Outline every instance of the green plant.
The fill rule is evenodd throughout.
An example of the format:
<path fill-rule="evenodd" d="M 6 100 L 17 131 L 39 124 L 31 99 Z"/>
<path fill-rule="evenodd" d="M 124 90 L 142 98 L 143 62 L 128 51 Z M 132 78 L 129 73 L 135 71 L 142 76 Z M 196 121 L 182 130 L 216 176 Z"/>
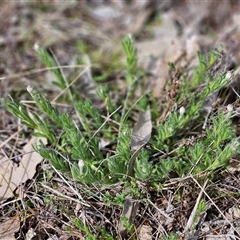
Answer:
<path fill-rule="evenodd" d="M 112 183 L 125 180 L 128 164 L 131 154 L 129 147 L 129 143 L 131 138 L 131 132 L 130 128 L 127 124 L 127 117 L 134 108 L 143 104 L 143 101 L 138 101 L 128 109 L 127 113 L 124 114 L 127 104 L 122 111 L 122 116 L 118 133 L 114 135 L 109 133 L 113 132 L 112 126 L 103 120 L 101 113 L 94 108 L 90 100 L 75 103 L 76 108 L 81 126 L 78 126 L 67 113 L 60 114 L 58 110 L 54 108 L 44 95 L 29 87 L 28 91 L 35 102 L 43 117 L 41 117 L 34 112 L 29 113 L 23 104 L 16 102 L 10 97 L 11 102 L 4 101 L 6 109 L 22 120 L 22 123 L 32 128 L 38 130 L 33 135 L 47 138 L 50 144 L 58 150 L 46 148 L 41 141 L 35 148 L 44 158 L 48 159 L 55 168 L 62 171 L 67 172 L 75 179 L 87 183 Z M 142 149 L 136 161 L 135 176 L 142 181 L 150 180 L 155 182 L 165 178 L 173 169 L 177 172 L 179 176 L 190 173 L 196 174 L 205 171 L 211 171 L 225 165 L 227 159 L 233 155 L 238 147 L 238 141 L 233 131 L 230 127 L 231 123 L 230 115 L 221 110 L 210 119 L 211 129 L 206 129 L 206 137 L 197 140 L 193 146 L 189 147 L 183 146 L 179 147 L 171 157 L 164 158 L 158 164 L 153 164 L 150 158 L 154 151 L 171 151 L 175 143 L 179 140 L 177 136 L 182 131 L 188 129 L 192 122 L 200 118 L 201 107 L 208 96 L 218 89 L 229 83 L 225 73 L 220 73 L 216 72 L 211 78 L 207 71 L 218 57 L 212 51 L 207 58 L 198 53 L 200 64 L 197 70 L 197 75 L 205 79 L 205 84 L 197 96 L 189 93 L 188 100 L 188 104 L 184 107 L 184 112 L 179 111 L 171 111 L 165 121 L 155 127 L 157 134 L 150 140 L 153 150 Z M 137 54 L 132 39 L 128 36 L 123 39 L 123 48 L 126 54 L 128 69 L 126 76 L 129 87 L 136 77 Z M 115 154 L 111 156 L 104 156 L 98 146 L 101 137 L 112 140 L 117 140 L 117 144 Z M 42 61 L 49 67 L 55 66 L 56 62 L 49 55 L 44 49 L 38 49 L 37 52 Z M 98 91 L 103 99 L 107 99 L 107 106 L 112 112 L 115 105 L 111 104 L 110 98 L 106 91 L 103 89 Z M 183 82 L 180 86 L 179 94 L 176 100 L 180 104 L 182 100 L 181 89 L 184 89 L 183 94 L 188 85 Z M 64 84 L 63 76 L 61 76 L 61 72 L 54 70 L 54 73 L 59 80 L 59 84 Z M 195 87 L 196 75 L 193 74 L 193 84 Z M 58 128 L 62 131 L 61 138 L 56 142 L 60 134 Z M 97 134 L 91 134 L 94 130 Z M 146 107 L 146 100 L 144 104 Z"/>
<path fill-rule="evenodd" d="M 174 233 L 171 233 L 171 234 L 163 238 L 165 240 L 178 240 L 179 238 L 178 234 Z"/>
<path fill-rule="evenodd" d="M 60 68 L 57 68 L 58 64 L 59 65 L 55 58 L 54 57 L 53 53 L 51 57 L 51 55 L 46 49 L 39 47 L 36 43 L 35 47 L 34 45 L 37 55 L 42 62 L 44 63 L 46 67 L 48 67 L 55 77 L 57 81 L 53 81 L 54 84 L 62 89 L 63 89 L 68 86 L 67 85 L 66 79 L 64 79 L 64 77 L 62 73 Z"/>
<path fill-rule="evenodd" d="M 81 221 L 80 219 L 76 218 L 74 220 L 74 225 L 85 234 L 86 234 L 86 239 L 89 240 L 96 240 L 97 238 L 96 234 L 92 233 L 92 232 L 89 227 L 84 225 Z"/>
<path fill-rule="evenodd" d="M 106 191 L 106 192 L 104 196 L 101 200 L 104 202 L 106 202 L 110 207 L 110 205 L 115 204 L 119 206 L 123 206 L 125 198 L 125 196 L 127 194 L 120 193 L 116 193 L 116 196 L 114 197 L 112 197 L 110 193 L 108 192 L 110 191 Z"/>
<path fill-rule="evenodd" d="M 203 212 L 204 214 L 207 208 L 207 204 L 205 200 L 201 200 L 198 205 L 197 208 L 194 218 L 193 224 L 195 225 L 197 221 L 197 220 Z M 195 226 L 192 227 L 195 228 Z"/>
<path fill-rule="evenodd" d="M 134 230 L 134 226 L 129 220 L 126 216 L 121 216 L 121 221 L 123 222 L 123 226 L 125 227 L 127 231 L 130 235 L 133 234 Z"/>
<path fill-rule="evenodd" d="M 102 228 L 98 229 L 98 234 L 96 234 L 92 233 L 91 229 L 87 226 L 83 224 L 83 223 L 80 219 L 76 218 L 74 220 L 74 225 L 86 235 L 85 238 L 87 240 L 98 240 L 96 239 L 105 240 L 112 240 L 114 239 L 112 235 L 111 237 L 111 234 L 107 233 L 105 229 Z"/>
<path fill-rule="evenodd" d="M 179 80 L 172 85 L 171 97 L 169 106 L 163 120 L 159 123 L 157 118 L 152 119 L 154 129 L 148 146 L 143 146 L 135 152 L 131 151 L 130 146 L 132 135 L 133 121 L 128 117 L 139 109 L 146 110 L 148 105 L 154 114 L 159 113 L 156 104 L 150 105 L 157 101 L 151 94 L 145 95 L 137 99 L 134 98 L 134 85 L 139 79 L 140 73 L 137 68 L 137 52 L 131 37 L 125 36 L 122 45 L 127 58 L 127 69 L 125 77 L 128 90 L 124 101 L 123 108 L 118 107 L 119 103 L 113 102 L 107 87 L 100 86 L 97 92 L 106 105 L 106 111 L 96 109 L 90 100 L 80 101 L 74 101 L 74 89 L 68 89 L 70 98 L 79 119 L 73 120 L 70 114 L 61 112 L 50 103 L 44 94 L 28 87 L 28 91 L 39 110 L 38 113 L 28 111 L 22 103 L 16 101 L 10 97 L 10 101 L 3 98 L 4 107 L 22 121 L 24 125 L 36 130 L 33 135 L 40 137 L 44 137 L 49 141 L 46 147 L 41 141 L 33 147 L 39 154 L 50 162 L 53 168 L 67 174 L 71 179 L 87 186 L 120 183 L 125 183 L 125 188 L 129 191 L 117 193 L 114 198 L 106 191 L 105 195 L 98 199 L 109 204 L 114 204 L 122 206 L 126 195 L 142 197 L 137 181 L 143 182 L 155 187 L 161 186 L 173 173 L 180 177 L 188 175 L 201 176 L 202 172 L 209 175 L 219 168 L 227 166 L 227 160 L 240 150 L 239 141 L 233 129 L 231 129 L 232 115 L 231 111 L 221 108 L 213 113 L 208 120 L 204 136 L 198 136 L 202 129 L 204 113 L 203 106 L 207 99 L 229 83 L 225 72 L 215 71 L 211 68 L 219 57 L 219 52 L 211 51 L 207 57 L 198 52 L 199 66 L 195 68 L 189 81 L 184 74 L 185 68 Z M 46 50 L 38 49 L 38 57 L 50 68 L 58 65 L 57 61 L 49 55 Z M 63 89 L 68 87 L 68 82 L 64 77 L 61 70 L 52 70 L 58 81 L 58 86 Z M 75 225 L 82 231 L 89 235 L 89 239 L 97 239 L 95 234 L 90 235 L 90 229 L 76 219 Z M 104 151 L 99 147 L 102 139 L 106 140 L 112 144 L 111 149 Z M 133 233 L 133 224 L 123 216 L 122 220 L 128 232 Z M 136 156 L 133 174 L 127 177 L 130 160 Z M 170 64 L 171 71 L 176 74 L 177 68 L 174 64 Z M 188 134 L 194 129 L 198 134 Z M 180 144 L 181 140 L 189 143 Z M 107 111 L 108 117 L 103 117 Z M 201 89 L 197 88 L 201 82 Z M 198 89 L 193 93 L 192 89 Z M 175 239 L 173 234 L 171 239 Z"/>

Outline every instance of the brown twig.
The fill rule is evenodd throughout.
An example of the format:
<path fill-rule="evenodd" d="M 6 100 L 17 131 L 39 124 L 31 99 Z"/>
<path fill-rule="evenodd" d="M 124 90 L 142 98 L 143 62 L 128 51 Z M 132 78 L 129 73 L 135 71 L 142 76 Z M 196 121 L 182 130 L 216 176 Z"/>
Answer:
<path fill-rule="evenodd" d="M 170 95 L 170 99 L 168 103 L 167 107 L 159 119 L 159 121 L 157 122 L 163 123 L 167 117 L 170 110 L 174 102 L 174 100 L 177 94 L 179 88 L 180 80 L 179 82 L 179 77 L 180 73 L 178 69 L 174 75 L 173 82 L 172 90 L 171 88 Z"/>

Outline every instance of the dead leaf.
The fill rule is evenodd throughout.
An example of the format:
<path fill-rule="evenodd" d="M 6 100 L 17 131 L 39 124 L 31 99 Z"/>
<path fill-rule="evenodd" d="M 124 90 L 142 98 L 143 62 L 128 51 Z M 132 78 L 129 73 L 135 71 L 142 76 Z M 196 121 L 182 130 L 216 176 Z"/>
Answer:
<path fill-rule="evenodd" d="M 233 215 L 235 219 L 239 219 L 240 217 L 240 208 L 232 207 L 233 211 Z"/>
<path fill-rule="evenodd" d="M 26 234 L 26 240 L 31 240 L 35 237 L 33 236 L 36 236 L 36 233 L 35 233 L 33 228 L 30 228 Z"/>
<path fill-rule="evenodd" d="M 134 172 L 135 161 L 142 147 L 150 140 L 151 136 L 152 129 L 151 114 L 149 107 L 148 107 L 145 113 L 141 112 L 140 111 L 138 121 L 132 132 L 131 139 L 130 147 L 133 152 L 132 156 L 129 162 L 128 171 L 127 175 L 129 176 L 127 177 L 132 177 Z"/>
<path fill-rule="evenodd" d="M 15 216 L 16 217 L 9 218 L 3 222 L 0 223 L 0 236 L 1 240 L 16 240 L 15 236 L 14 235 L 15 232 L 19 231 L 20 226 L 20 222 L 18 218 Z"/>
<path fill-rule="evenodd" d="M 1 159 L 0 166 L 0 203 L 4 201 L 13 196 L 13 193 L 20 185 L 33 177 L 35 173 L 36 165 L 40 163 L 42 160 L 42 158 L 37 152 L 33 151 L 32 145 L 36 143 L 40 138 L 32 137 L 30 141 L 26 144 L 24 148 L 23 147 L 25 153 L 30 153 L 23 156 L 19 164 L 15 163 L 12 161 L 6 158 Z M 43 138 L 41 138 L 41 139 L 45 145 L 47 141 L 47 140 Z"/>
<path fill-rule="evenodd" d="M 125 203 L 123 209 L 122 216 L 125 216 L 131 224 L 133 223 L 137 213 L 139 205 L 139 200 L 134 199 L 132 196 L 127 196 L 125 199 Z M 124 225 L 124 221 L 120 221 L 119 224 L 119 230 L 120 234 L 122 237 L 123 238 L 126 236 L 127 232 L 127 230 L 125 226 Z"/>
<path fill-rule="evenodd" d="M 134 171 L 135 161 L 138 154 L 144 145 L 150 140 L 152 131 L 151 112 L 149 106 L 146 111 L 147 112 L 140 112 L 138 121 L 132 132 L 130 147 L 133 152 L 133 154 L 129 162 L 128 170 L 127 175 L 128 177 L 132 177 L 134 173 Z M 139 201 L 133 198 L 135 197 L 129 195 L 125 197 L 125 202 L 123 208 L 122 216 L 128 217 L 127 218 L 129 222 L 129 223 L 133 223 L 137 213 L 139 205 Z M 122 238 L 124 238 L 127 233 L 127 230 L 122 220 L 119 223 L 119 231 Z"/>
<path fill-rule="evenodd" d="M 151 226 L 147 225 L 142 225 L 140 228 L 139 235 L 139 237 L 138 235 L 139 240 L 152 240 L 152 230 L 153 230 Z"/>
<path fill-rule="evenodd" d="M 148 108 L 145 113 L 141 112 L 139 113 L 139 117 L 138 121 L 136 125 L 133 129 L 131 137 L 131 141 L 130 146 L 132 151 L 137 151 L 141 148 L 150 140 L 151 136 L 152 129 L 151 114 L 149 107 Z"/>

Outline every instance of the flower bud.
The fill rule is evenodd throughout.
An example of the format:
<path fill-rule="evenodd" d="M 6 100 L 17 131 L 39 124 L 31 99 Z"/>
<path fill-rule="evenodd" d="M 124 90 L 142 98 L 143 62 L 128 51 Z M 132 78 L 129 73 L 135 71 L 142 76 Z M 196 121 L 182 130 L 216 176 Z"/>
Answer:
<path fill-rule="evenodd" d="M 32 85 L 31 87 L 30 84 L 27 88 L 27 90 L 30 94 L 33 90 Z"/>
<path fill-rule="evenodd" d="M 39 50 L 39 46 L 38 43 L 35 43 L 33 47 L 33 49 L 37 52 Z"/>
<path fill-rule="evenodd" d="M 182 106 L 179 110 L 179 112 L 181 116 L 184 115 L 185 111 L 185 108 Z"/>
<path fill-rule="evenodd" d="M 227 110 L 228 112 L 232 112 L 233 110 L 233 105 L 232 104 L 228 104 L 227 106 Z"/>
<path fill-rule="evenodd" d="M 78 165 L 81 170 L 83 168 L 85 164 L 83 160 L 82 159 L 78 161 Z"/>

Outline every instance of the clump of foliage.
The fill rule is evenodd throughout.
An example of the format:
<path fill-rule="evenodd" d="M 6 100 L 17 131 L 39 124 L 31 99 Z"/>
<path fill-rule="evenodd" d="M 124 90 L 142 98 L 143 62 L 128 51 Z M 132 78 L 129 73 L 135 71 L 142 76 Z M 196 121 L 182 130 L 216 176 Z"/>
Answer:
<path fill-rule="evenodd" d="M 20 119 L 23 124 L 35 130 L 33 135 L 46 138 L 50 146 L 45 146 L 41 141 L 33 147 L 43 158 L 48 160 L 53 167 L 76 181 L 90 185 L 93 184 L 106 185 L 118 183 L 125 183 L 133 186 L 132 194 L 139 194 L 137 180 L 153 186 L 161 186 L 173 173 L 180 177 L 191 174 L 197 177 L 204 173 L 210 176 L 213 171 L 221 167 L 226 167 L 228 159 L 239 151 L 239 143 L 234 131 L 231 127 L 232 110 L 220 109 L 211 114 L 207 122 L 207 126 L 203 136 L 189 134 L 196 126 L 200 125 L 200 129 L 203 124 L 204 114 L 202 107 L 209 96 L 227 85 L 230 81 L 225 72 L 211 72 L 212 67 L 221 55 L 215 51 L 210 52 L 208 57 L 198 53 L 199 65 L 193 70 L 193 74 L 189 77 L 184 77 L 184 69 L 178 78 L 173 81 L 170 97 L 174 104 L 170 105 L 167 113 L 159 120 L 161 113 L 156 107 L 158 99 L 146 92 L 140 99 L 135 99 L 134 94 L 135 87 L 141 87 L 138 81 L 142 78 L 142 74 L 137 65 L 137 53 L 132 38 L 127 35 L 123 41 L 123 47 L 127 60 L 127 65 L 125 77 L 128 90 L 122 108 L 111 100 L 111 95 L 107 88 L 99 86 L 98 91 L 99 96 L 105 104 L 110 114 L 108 119 L 103 118 L 104 110 L 96 109 L 90 99 L 83 101 L 71 101 L 78 117 L 78 121 L 72 119 L 70 113 L 61 113 L 49 101 L 44 94 L 29 87 L 28 91 L 40 112 L 29 112 L 23 104 L 14 100 L 10 96 L 10 101 L 5 99 L 4 104 L 7 110 Z M 134 153 L 130 149 L 132 122 L 130 116 L 137 110 L 145 108 L 147 104 L 154 116 L 152 120 L 153 132 L 148 146 L 140 149 L 134 167 L 134 174 L 129 184 L 127 175 L 130 159 Z M 69 101 L 73 100 L 76 94 L 73 89 L 68 88 L 68 82 L 64 77 L 61 71 L 57 69 L 52 70 L 56 78 L 58 86 L 62 89 L 69 89 Z M 57 63 L 46 50 L 38 48 L 37 53 L 40 59 L 49 67 L 56 67 Z M 121 204 L 124 199 L 123 195 L 118 193 L 118 200 L 114 199 L 108 193 L 101 199 L 108 203 Z M 113 147 L 104 150 L 99 146 L 102 139 L 111 143 Z M 89 229 L 76 220 L 75 225 L 87 233 Z M 171 64 L 172 75 L 179 76 L 177 69 Z M 203 84 L 197 94 L 191 90 L 197 88 L 199 84 Z M 108 121 L 111 117 L 115 121 Z M 129 222 L 129 228 L 133 226 Z"/>

